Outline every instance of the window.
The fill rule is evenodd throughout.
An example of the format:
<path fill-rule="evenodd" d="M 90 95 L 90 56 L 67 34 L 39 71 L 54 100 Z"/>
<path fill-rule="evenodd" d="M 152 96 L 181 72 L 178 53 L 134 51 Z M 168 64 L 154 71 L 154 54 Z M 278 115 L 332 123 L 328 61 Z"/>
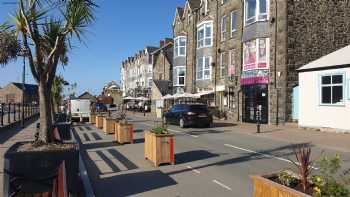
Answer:
<path fill-rule="evenodd" d="M 334 105 L 340 105 L 344 104 L 344 79 L 344 75 L 342 74 L 336 74 L 332 75 L 327 75 L 321 76 L 321 104 Z"/>
<path fill-rule="evenodd" d="M 226 40 L 227 28 L 227 17 L 225 16 L 224 15 L 221 19 L 221 41 L 225 41 Z"/>
<path fill-rule="evenodd" d="M 184 86 L 185 84 L 186 70 L 185 66 L 178 66 L 174 68 L 175 72 L 175 78 L 174 85 L 177 86 Z"/>
<path fill-rule="evenodd" d="M 212 22 L 208 22 L 210 23 L 205 23 L 198 26 L 197 37 L 197 48 L 210 47 L 212 46 L 212 37 L 213 39 L 212 30 Z"/>
<path fill-rule="evenodd" d="M 176 57 L 181 56 L 185 56 L 186 54 L 186 37 L 182 36 L 181 36 L 174 38 L 174 56 Z"/>
<path fill-rule="evenodd" d="M 196 76 L 197 80 L 204 80 L 211 79 L 211 57 L 199 57 L 197 60 L 196 72 Z"/>
<path fill-rule="evenodd" d="M 234 50 L 230 50 L 229 53 L 229 60 L 228 73 L 229 77 L 233 77 L 235 74 L 235 50 L 233 49 Z"/>
<path fill-rule="evenodd" d="M 237 30 L 237 14 L 234 10 L 232 13 L 231 11 L 231 37 Z"/>
<path fill-rule="evenodd" d="M 221 3 L 222 5 L 227 3 L 229 1 L 227 0 L 221 0 Z"/>
<path fill-rule="evenodd" d="M 261 38 L 253 40 L 243 43 L 243 71 L 245 71 L 257 69 L 268 69 L 268 52 L 269 46 L 268 48 L 269 39 L 267 38 Z"/>
<path fill-rule="evenodd" d="M 152 78 L 149 78 L 148 81 L 148 87 L 152 87 L 152 82 L 153 82 Z"/>
<path fill-rule="evenodd" d="M 226 52 L 225 54 L 224 52 L 220 54 L 220 77 L 222 78 L 226 76 L 226 69 L 225 60 Z"/>
<path fill-rule="evenodd" d="M 248 25 L 257 21 L 264 21 L 268 19 L 268 0 L 245 0 L 245 25 Z"/>

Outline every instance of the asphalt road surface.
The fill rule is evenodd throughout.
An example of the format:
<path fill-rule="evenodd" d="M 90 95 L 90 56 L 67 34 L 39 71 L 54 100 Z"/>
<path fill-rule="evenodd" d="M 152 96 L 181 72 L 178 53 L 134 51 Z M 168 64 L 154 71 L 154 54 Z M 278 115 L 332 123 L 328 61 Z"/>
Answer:
<path fill-rule="evenodd" d="M 295 169 L 294 163 L 289 160 L 294 160 L 293 144 L 261 137 L 232 132 L 226 127 L 218 125 L 213 128 L 192 128 L 182 129 L 176 126 L 169 126 L 169 130 L 175 135 L 175 153 L 176 165 L 162 165 L 157 168 L 144 159 L 143 131 L 154 127 L 157 123 L 143 119 L 142 117 L 134 116 L 129 119 L 135 126 L 135 144 L 129 144 L 121 146 L 116 146 L 112 135 L 107 136 L 93 126 L 81 126 L 75 127 L 75 132 L 81 144 L 82 155 L 96 196 L 148 196 L 153 197 L 157 196 L 180 197 L 211 197 L 224 196 L 244 197 L 252 196 L 253 190 L 250 175 L 266 174 L 284 169 Z M 313 159 L 319 158 L 321 153 L 331 155 L 339 153 L 344 161 L 344 168 L 350 167 L 350 160 L 346 153 L 321 148 L 310 145 L 312 149 Z"/>

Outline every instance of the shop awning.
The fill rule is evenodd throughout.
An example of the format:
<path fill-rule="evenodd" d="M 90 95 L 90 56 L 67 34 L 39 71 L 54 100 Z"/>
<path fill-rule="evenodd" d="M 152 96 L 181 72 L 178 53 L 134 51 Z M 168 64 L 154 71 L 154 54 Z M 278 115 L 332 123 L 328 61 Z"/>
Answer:
<path fill-rule="evenodd" d="M 124 97 L 123 100 L 135 100 L 137 98 L 133 97 L 127 96 L 129 97 Z"/>
<path fill-rule="evenodd" d="M 195 94 L 197 98 L 198 97 L 199 98 L 206 95 L 213 94 L 214 94 L 214 91 L 202 91 L 204 92 L 200 92 Z"/>
<path fill-rule="evenodd" d="M 138 97 L 136 98 L 135 99 L 135 100 L 144 101 L 151 100 L 149 98 L 143 97 Z"/>

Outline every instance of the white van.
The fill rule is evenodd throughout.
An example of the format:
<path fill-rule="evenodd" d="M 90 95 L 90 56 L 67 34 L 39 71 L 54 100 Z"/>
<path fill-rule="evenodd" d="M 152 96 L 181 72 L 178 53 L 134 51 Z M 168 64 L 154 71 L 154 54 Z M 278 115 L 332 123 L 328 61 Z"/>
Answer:
<path fill-rule="evenodd" d="M 85 120 L 89 120 L 91 109 L 90 111 L 90 107 L 91 103 L 89 99 L 74 99 L 70 101 L 70 110 L 72 121 L 75 120 L 82 122 Z"/>

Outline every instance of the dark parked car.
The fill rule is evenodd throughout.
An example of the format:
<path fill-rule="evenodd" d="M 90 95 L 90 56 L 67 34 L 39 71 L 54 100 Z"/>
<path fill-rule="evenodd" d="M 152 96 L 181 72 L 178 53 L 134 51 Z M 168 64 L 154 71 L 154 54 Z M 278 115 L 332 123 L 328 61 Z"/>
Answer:
<path fill-rule="evenodd" d="M 202 104 L 177 104 L 172 107 L 169 111 L 164 114 L 164 119 L 166 123 L 179 125 L 182 128 L 190 126 L 202 126 L 211 127 L 213 122 L 213 118 L 210 114 L 207 106 Z"/>

